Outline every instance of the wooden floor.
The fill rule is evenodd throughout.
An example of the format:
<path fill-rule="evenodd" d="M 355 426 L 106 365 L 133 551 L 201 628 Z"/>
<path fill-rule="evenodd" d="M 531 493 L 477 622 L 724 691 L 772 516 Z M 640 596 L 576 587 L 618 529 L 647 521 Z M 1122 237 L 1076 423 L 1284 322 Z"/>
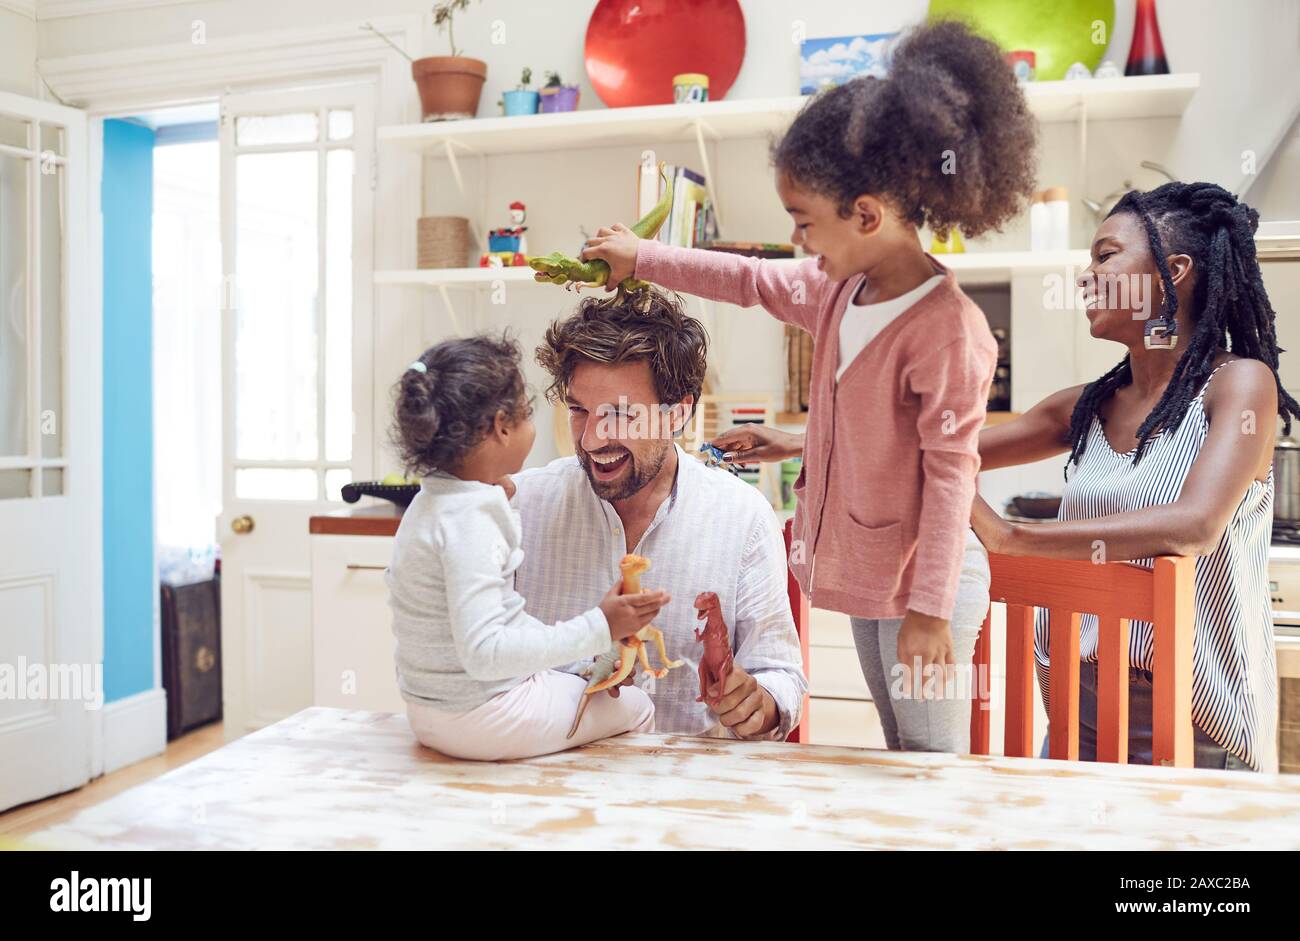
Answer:
<path fill-rule="evenodd" d="M 695 738 L 677 735 L 629 734 L 541 758 L 495 763 L 456 761 L 417 745 L 403 716 L 313 707 L 214 751 L 165 776 L 145 782 L 29 837 L 28 845 L 59 849 L 267 849 L 566 848 L 1299 849 L 1300 845 L 1300 785 L 1292 776 L 923 753 Z"/>
<path fill-rule="evenodd" d="M 0 836 L 19 839 L 32 833 L 66 822 L 83 810 L 107 800 L 128 789 L 144 783 L 220 748 L 225 743 L 222 722 L 215 722 L 181 736 L 169 743 L 163 754 L 100 777 L 76 790 L 16 807 L 0 814 Z"/>

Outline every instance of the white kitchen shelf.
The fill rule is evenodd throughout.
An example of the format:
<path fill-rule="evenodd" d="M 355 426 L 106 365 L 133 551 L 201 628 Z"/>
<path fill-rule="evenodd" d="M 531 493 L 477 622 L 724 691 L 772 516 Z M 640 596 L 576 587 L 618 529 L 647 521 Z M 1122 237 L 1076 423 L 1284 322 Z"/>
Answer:
<path fill-rule="evenodd" d="M 608 146 L 632 146 L 691 141 L 761 137 L 784 129 L 806 100 L 806 96 L 783 97 L 620 108 L 601 108 L 563 113 L 487 118 L 384 127 L 378 130 L 379 141 L 420 151 L 455 150 L 474 155 L 514 154 Z M 1041 122 L 1172 117 L 1182 115 L 1200 83 L 1198 72 L 1167 75 L 1030 83 L 1024 87 L 1031 111 Z"/>
<path fill-rule="evenodd" d="M 1013 275 L 1018 273 L 1042 271 L 1064 271 L 1072 266 L 1076 276 L 1090 263 L 1090 253 L 1084 249 L 1059 251 L 1006 251 L 984 252 L 975 251 L 952 254 L 940 254 L 934 256 L 939 262 L 954 271 L 960 284 L 972 285 L 1003 284 L 1009 283 Z"/>
<path fill-rule="evenodd" d="M 430 287 L 445 286 L 465 287 L 486 286 L 498 281 L 534 283 L 534 270 L 525 266 L 513 266 L 500 268 L 455 268 L 433 269 L 381 270 L 374 271 L 374 283 L 378 285 L 401 285 Z"/>
<path fill-rule="evenodd" d="M 986 284 L 1009 283 L 1012 274 L 1021 271 L 1064 269 L 1072 265 L 1078 273 L 1089 263 L 1088 251 L 1081 250 L 1034 252 L 970 252 L 934 256 L 943 264 L 952 269 L 962 284 Z M 451 287 L 468 288 L 488 286 L 496 282 L 534 284 L 542 284 L 533 279 L 533 270 L 524 266 L 498 268 L 466 268 L 375 271 L 374 283 L 378 285 L 401 285 L 427 287 Z M 776 264 L 797 264 L 799 259 L 781 259 Z M 555 290 L 555 285 L 541 285 Z"/>
<path fill-rule="evenodd" d="M 1079 117 L 1080 108 L 1086 109 L 1085 116 L 1090 120 L 1135 119 L 1177 117 L 1183 114 L 1200 84 L 1200 73 L 1176 73 L 1178 74 L 1032 83 L 1024 86 L 1031 111 L 1041 122 L 1049 123 L 1072 121 Z"/>

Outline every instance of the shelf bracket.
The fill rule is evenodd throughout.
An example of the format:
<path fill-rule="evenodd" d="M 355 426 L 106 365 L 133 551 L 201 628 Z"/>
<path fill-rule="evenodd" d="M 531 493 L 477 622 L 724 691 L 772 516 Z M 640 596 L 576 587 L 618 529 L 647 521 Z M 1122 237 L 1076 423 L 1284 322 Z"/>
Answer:
<path fill-rule="evenodd" d="M 713 208 L 715 224 L 720 235 L 722 230 L 722 215 L 720 205 L 714 185 L 714 177 L 708 156 L 705 138 L 706 129 L 714 140 L 720 139 L 720 135 L 701 120 L 696 119 L 692 124 L 705 179 L 705 186 Z"/>
<path fill-rule="evenodd" d="M 450 298 L 446 285 L 438 283 L 437 287 L 440 295 L 456 336 L 461 337 L 467 336 L 461 324 Z"/>
<path fill-rule="evenodd" d="M 444 140 L 444 153 L 448 163 L 459 192 L 463 198 L 465 195 L 465 186 L 453 144 L 452 140 Z"/>
<path fill-rule="evenodd" d="M 472 149 L 446 138 L 443 142 L 444 153 L 462 201 L 466 198 L 466 189 L 460 166 L 456 154 L 455 147 L 459 146 L 470 154 L 476 153 Z M 479 227 L 470 219 L 469 226 L 471 235 L 480 251 L 486 251 L 487 246 Z"/>

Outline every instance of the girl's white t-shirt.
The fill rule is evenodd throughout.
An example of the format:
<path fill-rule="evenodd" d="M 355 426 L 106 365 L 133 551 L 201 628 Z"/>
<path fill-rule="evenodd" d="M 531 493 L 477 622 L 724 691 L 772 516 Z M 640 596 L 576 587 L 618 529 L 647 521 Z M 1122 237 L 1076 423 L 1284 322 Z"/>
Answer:
<path fill-rule="evenodd" d="M 879 303 L 862 305 L 856 303 L 857 291 L 841 319 L 839 333 L 839 353 L 836 377 L 837 381 L 862 350 L 894 319 L 916 303 L 944 280 L 945 275 L 937 274 L 912 290 L 893 299 Z"/>

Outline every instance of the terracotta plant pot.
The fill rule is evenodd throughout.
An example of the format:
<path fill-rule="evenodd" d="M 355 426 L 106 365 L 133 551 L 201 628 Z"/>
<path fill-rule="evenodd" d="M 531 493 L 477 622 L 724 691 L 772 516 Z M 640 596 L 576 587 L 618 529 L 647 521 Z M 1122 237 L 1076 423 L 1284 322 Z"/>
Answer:
<path fill-rule="evenodd" d="M 465 57 L 440 56 L 417 59 L 412 64 L 412 74 L 416 83 L 421 103 L 422 120 L 426 122 L 470 118 L 475 117 L 487 72 L 487 64 L 481 60 Z"/>

